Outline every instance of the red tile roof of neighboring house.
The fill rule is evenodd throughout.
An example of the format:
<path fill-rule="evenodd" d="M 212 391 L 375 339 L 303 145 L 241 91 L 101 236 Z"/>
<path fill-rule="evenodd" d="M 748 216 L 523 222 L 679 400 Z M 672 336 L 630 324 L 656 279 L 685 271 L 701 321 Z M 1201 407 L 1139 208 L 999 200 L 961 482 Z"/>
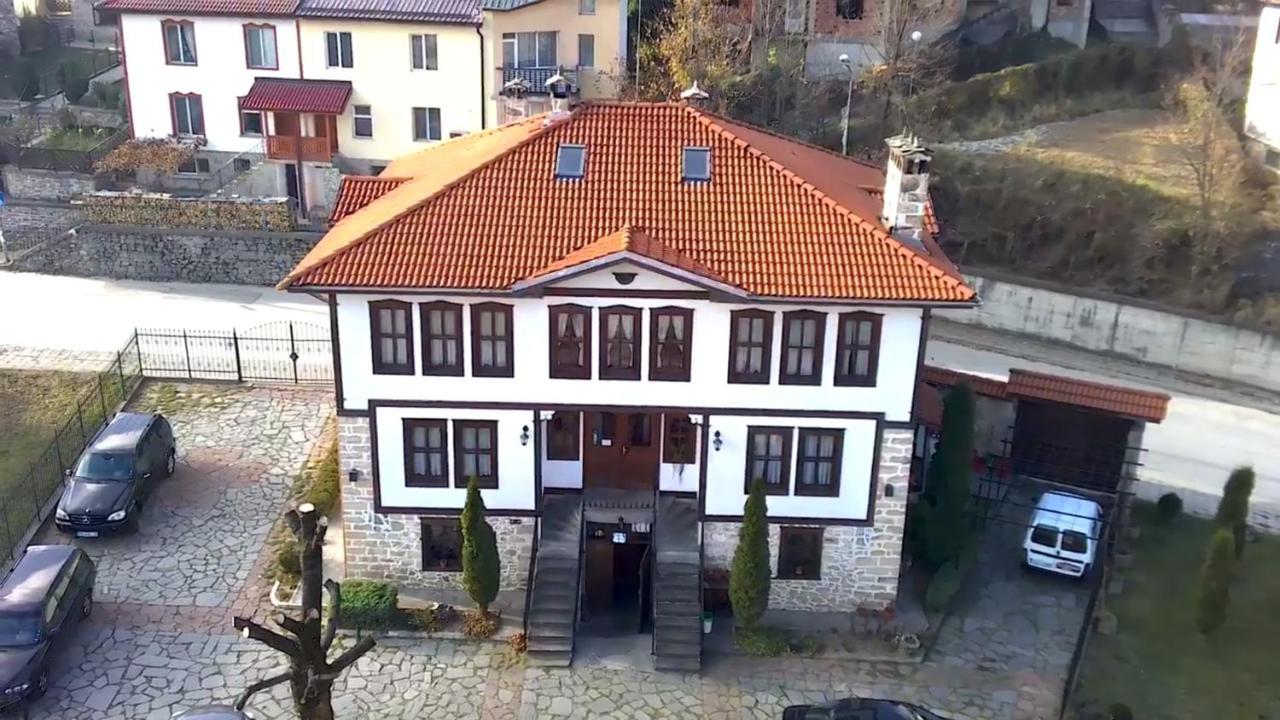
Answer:
<path fill-rule="evenodd" d="M 103 10 L 131 12 L 204 15 L 232 15 L 252 17 L 263 16 L 285 16 L 293 14 L 298 5 L 299 0 L 104 0 L 95 6 Z"/>
<path fill-rule="evenodd" d="M 877 221 L 880 204 L 861 186 L 884 184 L 880 169 L 682 104 L 609 102 L 581 104 L 568 118 L 548 123 L 543 116 L 445 142 L 391 164 L 384 175 L 414 177 L 336 224 L 280 286 L 472 289 L 505 290 L 624 227 L 639 227 L 656 243 L 752 295 L 916 302 L 972 302 L 976 296 L 946 259 L 895 241 Z M 712 147 L 712 180 L 685 184 L 680 177 L 681 148 L 688 146 Z M 584 179 L 555 179 L 556 149 L 563 142 L 588 148 Z"/>
<path fill-rule="evenodd" d="M 1011 369 L 1007 393 L 1012 397 L 1041 400 L 1071 405 L 1159 423 L 1165 419 L 1170 398 L 1167 394 L 1140 390 L 1017 369 Z"/>
<path fill-rule="evenodd" d="M 290 79 L 286 78 L 257 78 L 241 102 L 241 109 L 248 110 L 286 112 L 305 112 L 336 115 L 343 113 L 352 91 L 351 81 Z"/>
<path fill-rule="evenodd" d="M 948 387 L 953 387 L 962 380 L 966 380 L 975 393 L 994 398 L 1003 399 L 1007 397 L 1007 385 L 1005 381 L 974 374 L 928 365 L 923 365 L 921 370 L 920 379 L 930 384 Z"/>
<path fill-rule="evenodd" d="M 378 198 L 405 182 L 407 178 L 390 178 L 367 176 L 346 175 L 342 177 L 342 181 L 330 219 L 331 224 L 338 222 L 347 216 L 361 209 Z"/>
<path fill-rule="evenodd" d="M 362 19 L 373 20 L 479 24 L 483 21 L 480 4 L 475 0 L 302 0 L 297 11 L 298 16 Z"/>

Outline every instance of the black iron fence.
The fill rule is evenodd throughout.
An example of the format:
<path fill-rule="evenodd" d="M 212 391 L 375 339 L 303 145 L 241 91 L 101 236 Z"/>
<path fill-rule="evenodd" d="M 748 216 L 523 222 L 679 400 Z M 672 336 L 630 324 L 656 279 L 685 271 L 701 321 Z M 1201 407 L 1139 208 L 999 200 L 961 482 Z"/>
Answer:
<path fill-rule="evenodd" d="M 246 382 L 284 382 L 298 384 L 329 383 L 333 381 L 332 349 L 329 328 L 318 324 L 281 321 L 262 325 L 245 331 L 175 330 L 139 329 L 135 334 L 141 373 L 148 377 L 178 378 Z"/>
<path fill-rule="evenodd" d="M 0 157 L 19 167 L 25 168 L 75 172 L 93 175 L 96 163 L 129 138 L 129 129 L 127 125 L 116 130 L 92 148 L 81 150 L 23 144 L 11 141 L 0 142 Z"/>

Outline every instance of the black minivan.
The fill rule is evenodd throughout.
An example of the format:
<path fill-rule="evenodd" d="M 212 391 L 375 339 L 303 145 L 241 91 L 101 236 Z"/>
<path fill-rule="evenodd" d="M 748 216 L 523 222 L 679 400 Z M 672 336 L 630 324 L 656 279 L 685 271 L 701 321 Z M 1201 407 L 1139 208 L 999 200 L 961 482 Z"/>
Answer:
<path fill-rule="evenodd" d="M 158 479 L 170 476 L 175 468 L 175 442 L 170 424 L 162 415 L 145 413 L 119 413 L 95 436 L 73 470 L 67 472 L 69 478 L 55 513 L 55 524 L 59 530 L 80 537 L 97 537 L 103 533 L 124 529 L 135 532 L 140 511 Z"/>
<path fill-rule="evenodd" d="M 84 551 L 69 545 L 28 546 L 0 585 L 0 710 L 43 695 L 48 685 L 48 659 L 52 650 L 70 631 L 73 622 L 88 617 L 92 611 L 96 570 L 92 561 Z"/>

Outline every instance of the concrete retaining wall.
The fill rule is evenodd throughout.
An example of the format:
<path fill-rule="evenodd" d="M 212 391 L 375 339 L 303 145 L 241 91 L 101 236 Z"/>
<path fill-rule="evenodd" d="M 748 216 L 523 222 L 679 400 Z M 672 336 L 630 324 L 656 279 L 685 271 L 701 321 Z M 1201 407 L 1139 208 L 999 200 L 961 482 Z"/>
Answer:
<path fill-rule="evenodd" d="M 938 310 L 934 314 L 947 320 L 1033 336 L 1218 379 L 1280 391 L 1280 336 L 1253 329 L 1226 324 L 1209 317 L 1136 300 L 984 271 L 980 274 L 969 272 L 966 276 L 983 301 L 981 307 L 971 310 Z"/>
<path fill-rule="evenodd" d="M 8 193 L 12 198 L 35 200 L 65 201 L 79 195 L 90 193 L 95 190 L 94 177 L 79 173 L 20 168 L 15 165 L 5 165 L 0 167 Z"/>

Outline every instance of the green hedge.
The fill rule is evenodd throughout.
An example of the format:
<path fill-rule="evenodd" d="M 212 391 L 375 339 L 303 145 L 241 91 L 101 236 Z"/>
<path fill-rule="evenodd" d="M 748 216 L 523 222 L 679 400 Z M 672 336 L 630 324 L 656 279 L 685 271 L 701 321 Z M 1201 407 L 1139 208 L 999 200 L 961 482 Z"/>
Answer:
<path fill-rule="evenodd" d="M 395 616 L 398 602 L 398 591 L 393 585 L 383 582 L 368 580 L 352 580 L 341 583 L 342 621 L 343 626 L 353 628 L 381 628 L 391 625 Z"/>
<path fill-rule="evenodd" d="M 328 449 L 325 455 L 313 468 L 309 469 L 308 485 L 304 493 L 303 502 L 311 503 L 324 516 L 328 517 L 336 506 L 340 493 L 340 476 L 337 444 L 336 440 Z"/>

